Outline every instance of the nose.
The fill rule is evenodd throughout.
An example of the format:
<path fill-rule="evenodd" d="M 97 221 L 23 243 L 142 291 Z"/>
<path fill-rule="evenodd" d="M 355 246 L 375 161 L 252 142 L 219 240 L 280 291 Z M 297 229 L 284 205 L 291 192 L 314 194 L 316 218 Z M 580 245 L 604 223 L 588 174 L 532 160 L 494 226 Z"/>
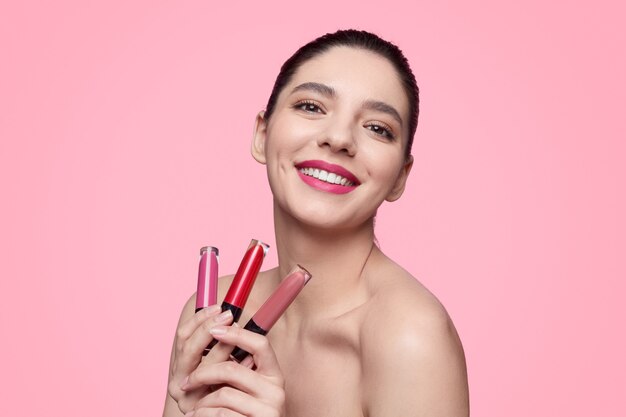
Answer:
<path fill-rule="evenodd" d="M 321 147 L 326 147 L 334 153 L 344 153 L 352 157 L 356 152 L 356 145 L 352 123 L 347 120 L 341 121 L 339 117 L 330 119 L 327 127 L 318 140 L 318 145 Z"/>

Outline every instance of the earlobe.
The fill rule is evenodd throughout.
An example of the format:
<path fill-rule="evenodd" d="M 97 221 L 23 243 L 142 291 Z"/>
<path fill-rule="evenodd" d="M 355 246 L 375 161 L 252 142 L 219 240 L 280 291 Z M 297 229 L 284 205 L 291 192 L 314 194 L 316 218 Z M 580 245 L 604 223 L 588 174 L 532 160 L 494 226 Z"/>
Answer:
<path fill-rule="evenodd" d="M 405 162 L 391 191 L 386 198 L 387 201 L 392 202 L 398 200 L 404 192 L 406 184 L 408 177 L 413 165 L 413 156 L 409 155 Z"/>
<path fill-rule="evenodd" d="M 267 126 L 267 122 L 264 116 L 265 111 L 262 111 L 257 114 L 255 121 L 251 151 L 253 158 L 257 161 L 262 164 L 266 164 L 265 149 L 265 145 Z"/>

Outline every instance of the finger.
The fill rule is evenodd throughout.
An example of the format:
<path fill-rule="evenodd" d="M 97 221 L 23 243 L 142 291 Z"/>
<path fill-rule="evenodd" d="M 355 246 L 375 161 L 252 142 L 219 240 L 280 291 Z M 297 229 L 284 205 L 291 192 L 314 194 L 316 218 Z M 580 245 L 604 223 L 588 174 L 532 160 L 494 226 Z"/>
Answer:
<path fill-rule="evenodd" d="M 184 342 L 182 347 L 176 358 L 176 363 L 175 374 L 177 378 L 182 378 L 188 375 L 197 367 L 201 360 L 204 350 L 213 339 L 210 333 L 210 329 L 216 326 L 220 326 L 225 324 L 229 324 L 232 320 L 232 313 L 228 310 L 204 321 L 199 325 L 188 340 Z"/>
<path fill-rule="evenodd" d="M 197 368 L 211 366 L 211 365 L 229 360 L 231 353 L 235 347 L 222 342 L 223 343 L 218 343 L 206 353 L 206 352 Z"/>
<path fill-rule="evenodd" d="M 254 366 L 254 360 L 252 356 L 251 355 L 247 355 L 240 363 L 241 365 L 250 369 L 252 369 Z"/>
<path fill-rule="evenodd" d="M 184 340 L 188 339 L 198 326 L 207 319 L 216 315 L 221 312 L 221 307 L 218 305 L 212 305 L 201 310 L 197 312 L 185 322 L 180 325 L 177 331 L 177 338 Z"/>
<path fill-rule="evenodd" d="M 270 405 L 265 403 L 261 400 L 251 396 L 246 393 L 231 387 L 226 386 L 213 392 L 199 400 L 195 408 L 197 410 L 203 408 L 224 408 L 247 416 L 254 415 L 272 415 Z"/>
<path fill-rule="evenodd" d="M 227 325 L 231 323 L 233 318 L 231 310 L 226 310 L 203 321 L 194 331 L 187 340 L 189 347 L 199 348 L 203 351 L 213 339 L 212 335 L 209 333 L 211 328 L 216 326 Z"/>
<path fill-rule="evenodd" d="M 205 349 L 203 358 L 202 363 L 205 364 L 215 363 L 222 362 L 229 359 L 232 350 L 236 347 L 223 343 L 216 343 L 210 350 Z M 238 327 L 237 322 L 233 322 L 232 326 Z"/>
<path fill-rule="evenodd" d="M 211 329 L 211 333 L 214 338 L 218 340 L 240 348 L 246 350 L 253 358 L 256 367 L 256 371 L 270 377 L 282 378 L 282 374 L 275 353 L 266 337 L 249 331 L 239 327 L 230 327 L 218 326 Z"/>
<path fill-rule="evenodd" d="M 180 388 L 186 391 L 192 390 L 203 385 L 229 385 L 247 393 L 255 397 L 262 397 L 273 399 L 276 401 L 280 399 L 283 391 L 281 386 L 271 379 L 247 368 L 233 361 L 227 361 L 204 368 L 199 368 L 190 374 L 186 384 Z"/>
<path fill-rule="evenodd" d="M 195 407 L 199 400 L 206 396 L 209 391 L 205 387 L 195 390 L 191 392 L 184 393 L 176 400 L 179 409 L 183 414 L 192 411 Z"/>
<path fill-rule="evenodd" d="M 247 417 L 240 413 L 230 410 L 223 408 L 202 408 L 189 413 L 185 414 L 185 417 Z"/>

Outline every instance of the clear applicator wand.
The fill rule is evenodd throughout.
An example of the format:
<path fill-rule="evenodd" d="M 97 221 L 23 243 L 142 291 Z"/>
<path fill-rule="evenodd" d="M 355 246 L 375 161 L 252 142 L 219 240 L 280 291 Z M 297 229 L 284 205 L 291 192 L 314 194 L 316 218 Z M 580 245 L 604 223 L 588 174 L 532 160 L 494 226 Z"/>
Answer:
<path fill-rule="evenodd" d="M 257 334 L 266 335 L 272 327 L 285 311 L 312 277 L 310 273 L 300 265 L 296 265 L 254 315 L 247 323 L 244 328 Z M 249 353 L 241 348 L 237 347 L 231 352 L 231 358 L 240 363 Z"/>

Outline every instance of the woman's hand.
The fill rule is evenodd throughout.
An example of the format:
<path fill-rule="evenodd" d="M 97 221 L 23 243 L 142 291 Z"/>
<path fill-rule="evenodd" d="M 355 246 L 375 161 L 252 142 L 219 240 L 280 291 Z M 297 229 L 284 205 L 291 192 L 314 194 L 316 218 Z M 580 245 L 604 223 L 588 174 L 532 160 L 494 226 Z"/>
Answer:
<path fill-rule="evenodd" d="M 185 417 L 233 416 L 266 417 L 278 417 L 284 415 L 285 402 L 284 379 L 274 352 L 267 338 L 236 326 L 213 326 L 210 331 L 213 337 L 221 342 L 216 347 L 222 345 L 238 346 L 251 354 L 240 363 L 230 361 L 224 362 L 202 363 L 189 376 L 182 388 L 186 392 L 192 392 L 203 387 L 220 385 L 220 388 L 207 394 L 195 404 L 193 413 L 188 413 Z"/>
<path fill-rule="evenodd" d="M 201 363 L 207 365 L 225 361 L 228 359 L 232 347 L 219 343 L 213 347 L 207 356 L 203 357 L 204 350 L 213 339 L 210 330 L 216 326 L 229 325 L 232 321 L 232 313 L 228 310 L 222 313 L 220 306 L 216 305 L 202 309 L 190 318 L 179 325 L 177 331 L 172 354 L 168 387 L 168 395 L 177 403 L 179 410 L 183 413 L 189 412 L 196 404 L 212 388 L 205 386 L 199 386 L 191 390 L 182 390 L 181 386 L 185 384 L 187 378 Z"/>

